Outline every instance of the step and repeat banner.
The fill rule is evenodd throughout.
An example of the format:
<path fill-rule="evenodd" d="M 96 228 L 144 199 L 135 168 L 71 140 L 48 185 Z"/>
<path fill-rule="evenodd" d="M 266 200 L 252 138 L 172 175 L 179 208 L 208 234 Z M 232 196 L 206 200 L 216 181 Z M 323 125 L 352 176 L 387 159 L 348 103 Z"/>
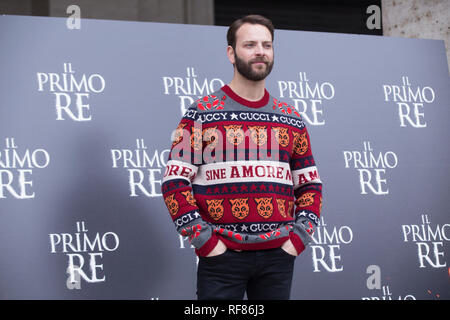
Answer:
<path fill-rule="evenodd" d="M 184 112 L 193 101 L 218 89 L 232 79 L 233 69 L 226 57 L 226 27 L 154 23 L 82 20 L 79 29 L 69 29 L 64 18 L 0 16 L 0 299 L 195 299 L 197 258 L 188 240 L 177 234 L 161 194 L 161 182 L 171 144 L 171 136 Z M 275 96 L 295 107 L 302 115 L 310 133 L 314 154 L 324 187 L 322 216 L 312 243 L 296 260 L 291 299 L 450 299 L 450 152 L 449 148 L 450 86 L 444 41 L 275 30 L 275 66 L 267 81 L 267 89 Z"/>

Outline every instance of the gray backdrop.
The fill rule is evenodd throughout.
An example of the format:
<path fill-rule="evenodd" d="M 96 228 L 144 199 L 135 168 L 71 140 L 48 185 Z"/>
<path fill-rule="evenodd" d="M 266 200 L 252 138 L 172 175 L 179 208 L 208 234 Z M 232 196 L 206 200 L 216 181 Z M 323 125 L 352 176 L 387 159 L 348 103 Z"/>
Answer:
<path fill-rule="evenodd" d="M 226 27 L 154 23 L 81 20 L 81 29 L 69 29 L 64 18 L 0 16 L 0 299 L 195 299 L 196 260 L 193 248 L 176 233 L 160 193 L 161 181 L 170 146 L 170 138 L 184 111 L 192 101 L 217 89 L 232 79 L 232 68 L 226 57 Z M 292 291 L 292 299 L 450 299 L 449 141 L 450 89 L 444 41 L 275 30 L 275 66 L 267 81 L 268 91 L 293 105 L 302 113 L 311 136 L 313 152 L 324 186 L 323 218 L 312 243 L 297 259 Z"/>

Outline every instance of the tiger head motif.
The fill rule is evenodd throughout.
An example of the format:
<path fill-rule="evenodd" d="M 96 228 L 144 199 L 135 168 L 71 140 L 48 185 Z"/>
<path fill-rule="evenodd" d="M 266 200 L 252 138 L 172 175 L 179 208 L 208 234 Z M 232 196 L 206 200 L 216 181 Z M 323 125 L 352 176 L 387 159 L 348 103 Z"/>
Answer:
<path fill-rule="evenodd" d="M 202 132 L 200 128 L 193 127 L 191 128 L 192 132 L 190 137 L 191 143 L 191 147 L 195 150 L 202 150 Z"/>
<path fill-rule="evenodd" d="M 252 140 L 256 145 L 260 146 L 264 145 L 267 141 L 267 126 L 248 126 L 248 127 L 250 130 L 250 136 Z"/>
<path fill-rule="evenodd" d="M 272 199 L 271 197 L 265 197 L 261 198 L 255 198 L 255 202 L 257 203 L 257 211 L 259 215 L 266 219 L 272 216 L 273 212 L 273 208 Z"/>
<path fill-rule="evenodd" d="M 189 191 L 183 191 L 185 192 L 181 192 L 181 193 L 185 198 L 188 203 L 192 206 L 197 206 L 196 201 L 191 192 Z"/>
<path fill-rule="evenodd" d="M 298 200 L 298 206 L 301 207 L 306 207 L 312 205 L 314 202 L 314 196 L 317 194 L 313 193 L 304 193 Z"/>
<path fill-rule="evenodd" d="M 279 213 L 283 216 L 282 217 L 286 218 L 286 212 L 285 203 L 284 199 L 276 199 L 278 207 L 278 209 Z"/>
<path fill-rule="evenodd" d="M 173 146 L 179 143 L 183 138 L 184 127 L 188 124 L 185 123 L 180 123 L 177 127 L 174 133 L 173 142 L 172 144 Z"/>
<path fill-rule="evenodd" d="M 219 133 L 217 129 L 217 126 L 213 127 L 207 128 L 203 130 L 203 142 L 205 142 L 206 146 L 210 148 L 214 148 L 217 144 L 219 137 Z"/>
<path fill-rule="evenodd" d="M 228 142 L 234 145 L 238 145 L 244 141 L 245 135 L 241 125 L 229 125 L 224 127 L 226 130 L 226 137 Z"/>
<path fill-rule="evenodd" d="M 275 132 L 275 138 L 278 143 L 283 147 L 287 147 L 289 144 L 290 138 L 289 140 L 288 128 L 280 127 L 275 127 L 271 129 Z"/>
<path fill-rule="evenodd" d="M 248 216 L 249 212 L 248 198 L 238 198 L 236 199 L 230 199 L 232 213 L 235 218 L 239 219 L 243 219 Z"/>
<path fill-rule="evenodd" d="M 306 131 L 305 133 L 301 134 L 297 132 L 293 132 L 294 138 L 294 152 L 298 154 L 302 155 L 306 153 L 308 149 L 308 139 L 307 141 Z"/>
<path fill-rule="evenodd" d="M 212 218 L 217 221 L 218 220 L 223 216 L 224 212 L 224 208 L 222 204 L 223 203 L 223 199 L 215 199 L 211 200 L 206 200 L 206 202 L 208 210 L 209 213 Z"/>
<path fill-rule="evenodd" d="M 176 215 L 178 212 L 179 206 L 178 202 L 175 198 L 175 193 L 165 198 L 165 203 L 171 215 Z"/>

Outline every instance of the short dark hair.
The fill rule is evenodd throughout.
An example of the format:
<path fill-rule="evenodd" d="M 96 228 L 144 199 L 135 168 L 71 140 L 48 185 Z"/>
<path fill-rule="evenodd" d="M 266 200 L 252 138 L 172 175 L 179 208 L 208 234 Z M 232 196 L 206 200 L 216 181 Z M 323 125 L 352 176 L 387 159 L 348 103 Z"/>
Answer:
<path fill-rule="evenodd" d="M 274 27 L 271 20 L 263 16 L 259 15 L 247 15 L 236 20 L 231 24 L 228 30 L 227 35 L 227 39 L 228 45 L 232 46 L 235 50 L 236 40 L 236 35 L 237 31 L 242 25 L 246 23 L 255 24 L 259 24 L 267 27 L 270 32 L 272 37 L 272 42 L 274 39 Z"/>

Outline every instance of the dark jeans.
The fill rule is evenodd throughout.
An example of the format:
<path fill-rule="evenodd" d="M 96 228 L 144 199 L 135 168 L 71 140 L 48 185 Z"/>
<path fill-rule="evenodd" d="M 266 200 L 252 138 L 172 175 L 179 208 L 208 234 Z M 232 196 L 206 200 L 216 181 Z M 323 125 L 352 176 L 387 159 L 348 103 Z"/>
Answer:
<path fill-rule="evenodd" d="M 237 252 L 229 249 L 224 253 L 220 255 L 212 257 L 200 257 L 197 272 L 197 296 L 199 300 L 242 300 L 246 291 L 248 300 L 285 300 L 289 299 L 290 295 L 295 256 L 289 254 L 280 248 L 274 249 Z"/>

